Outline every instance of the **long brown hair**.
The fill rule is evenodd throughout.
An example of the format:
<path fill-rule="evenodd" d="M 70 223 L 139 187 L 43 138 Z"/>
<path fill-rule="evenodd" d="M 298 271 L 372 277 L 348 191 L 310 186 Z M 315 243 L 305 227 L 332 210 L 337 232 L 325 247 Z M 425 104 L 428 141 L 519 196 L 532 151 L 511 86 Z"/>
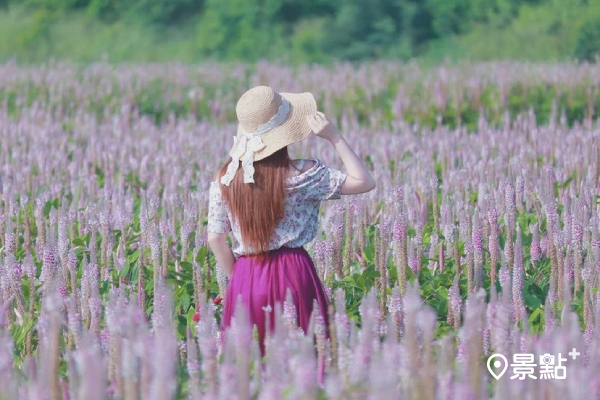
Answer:
<path fill-rule="evenodd" d="M 283 218 L 286 197 L 285 182 L 290 172 L 290 160 L 287 145 L 271 155 L 253 163 L 255 169 L 254 178 L 255 183 L 244 183 L 241 163 L 234 177 L 229 186 L 220 185 L 223 200 L 228 206 L 233 218 L 239 225 L 243 242 L 248 251 L 247 255 L 256 255 L 261 262 L 269 257 L 268 247 L 278 222 Z M 227 161 L 221 166 L 217 173 L 217 182 L 225 174 L 228 164 L 233 159 L 229 156 Z"/>

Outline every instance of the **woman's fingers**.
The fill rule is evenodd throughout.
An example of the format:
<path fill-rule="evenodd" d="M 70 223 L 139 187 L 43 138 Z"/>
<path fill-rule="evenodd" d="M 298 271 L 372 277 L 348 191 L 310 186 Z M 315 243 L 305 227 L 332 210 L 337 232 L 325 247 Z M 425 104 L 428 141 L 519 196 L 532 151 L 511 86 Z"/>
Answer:
<path fill-rule="evenodd" d="M 317 113 L 312 115 L 308 115 L 306 118 L 309 125 L 314 133 L 318 133 L 321 132 L 328 122 L 325 117 L 323 113 L 317 112 Z"/>
<path fill-rule="evenodd" d="M 320 128 L 314 117 L 315 116 L 307 116 L 307 122 L 312 131 L 316 133 L 320 131 Z"/>
<path fill-rule="evenodd" d="M 323 121 L 328 122 L 329 122 L 329 120 L 327 116 L 325 114 L 321 112 L 317 112 L 319 116 L 320 116 Z"/>
<path fill-rule="evenodd" d="M 316 115 L 310 115 L 306 117 L 309 124 L 314 124 L 314 126 L 319 126 L 321 122 L 322 121 L 318 119 Z"/>

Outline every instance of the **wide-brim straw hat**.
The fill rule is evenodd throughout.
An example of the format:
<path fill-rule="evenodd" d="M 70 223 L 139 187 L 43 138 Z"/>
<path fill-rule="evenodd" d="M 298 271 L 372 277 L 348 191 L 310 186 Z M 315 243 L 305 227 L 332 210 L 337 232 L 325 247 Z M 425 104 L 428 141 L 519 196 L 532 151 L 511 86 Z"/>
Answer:
<path fill-rule="evenodd" d="M 281 97 L 285 98 L 290 104 L 289 113 L 284 121 L 279 126 L 259 136 L 266 147 L 254 153 L 254 162 L 265 158 L 289 144 L 303 140 L 310 134 L 311 129 L 306 120 L 306 116 L 315 114 L 317 110 L 315 98 L 310 92 L 298 93 L 279 93 L 269 86 L 256 86 L 243 94 L 238 101 L 236 107 L 236 112 L 239 123 L 237 133 L 238 139 L 244 132 L 253 132 L 262 124 L 267 122 L 276 115 L 282 102 Z M 229 153 L 233 157 L 234 146 Z"/>
<path fill-rule="evenodd" d="M 234 143 L 229 153 L 233 160 L 226 175 L 220 180 L 227 185 L 232 180 L 240 160 L 245 161 L 242 165 L 244 169 L 245 182 L 253 182 L 254 168 L 250 165 L 255 161 L 259 161 L 271 155 L 282 148 L 292 143 L 298 142 L 308 137 L 312 130 L 307 121 L 305 116 L 317 114 L 317 105 L 314 97 L 310 92 L 298 93 L 277 92 L 270 86 L 256 86 L 243 94 L 238 101 L 236 107 L 236 112 L 239 123 Z"/>

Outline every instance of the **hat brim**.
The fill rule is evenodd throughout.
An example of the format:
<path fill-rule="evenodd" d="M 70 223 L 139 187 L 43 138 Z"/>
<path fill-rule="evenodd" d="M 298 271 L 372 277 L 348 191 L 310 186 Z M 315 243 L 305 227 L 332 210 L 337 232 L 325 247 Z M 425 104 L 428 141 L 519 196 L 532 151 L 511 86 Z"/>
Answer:
<path fill-rule="evenodd" d="M 315 114 L 317 110 L 317 106 L 314 97 L 311 92 L 297 93 L 287 93 L 283 92 L 279 94 L 290 102 L 290 110 L 288 115 L 284 122 L 276 128 L 260 136 L 262 141 L 266 147 L 261 150 L 254 153 L 254 161 L 264 159 L 287 145 L 300 141 L 308 137 L 312 130 L 306 120 L 306 116 Z M 237 135 L 239 138 L 242 133 L 242 127 L 238 125 Z M 228 154 L 233 157 L 235 149 L 233 147 Z"/>

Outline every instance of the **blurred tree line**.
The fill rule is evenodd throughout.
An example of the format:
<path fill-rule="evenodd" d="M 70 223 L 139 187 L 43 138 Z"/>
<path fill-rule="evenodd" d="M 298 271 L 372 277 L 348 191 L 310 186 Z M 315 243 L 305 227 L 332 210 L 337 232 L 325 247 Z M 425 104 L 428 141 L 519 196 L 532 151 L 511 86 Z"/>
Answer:
<path fill-rule="evenodd" d="M 523 8 L 550 4 L 566 13 L 575 6 L 581 11 L 588 8 L 593 11 L 577 14 L 569 45 L 572 50 L 570 56 L 591 60 L 600 49 L 600 5 L 598 0 L 160 0 L 0 0 L 0 9 L 8 10 L 14 7 L 24 10 L 33 20 L 20 38 L 21 43 L 32 45 L 46 40 L 51 47 L 51 32 L 57 24 L 64 23 L 74 12 L 103 25 L 122 24 L 128 28 L 143 27 L 158 37 L 167 32 L 176 32 L 190 44 L 186 51 L 193 52 L 198 59 L 208 57 L 223 60 L 248 60 L 286 58 L 292 61 L 319 62 L 335 59 L 355 60 L 392 57 L 405 59 L 426 53 L 431 43 L 468 34 L 477 27 L 491 27 L 496 30 L 509 29 Z M 556 29 L 556 34 L 564 33 L 560 28 L 561 18 L 557 17 L 547 30 Z"/>

